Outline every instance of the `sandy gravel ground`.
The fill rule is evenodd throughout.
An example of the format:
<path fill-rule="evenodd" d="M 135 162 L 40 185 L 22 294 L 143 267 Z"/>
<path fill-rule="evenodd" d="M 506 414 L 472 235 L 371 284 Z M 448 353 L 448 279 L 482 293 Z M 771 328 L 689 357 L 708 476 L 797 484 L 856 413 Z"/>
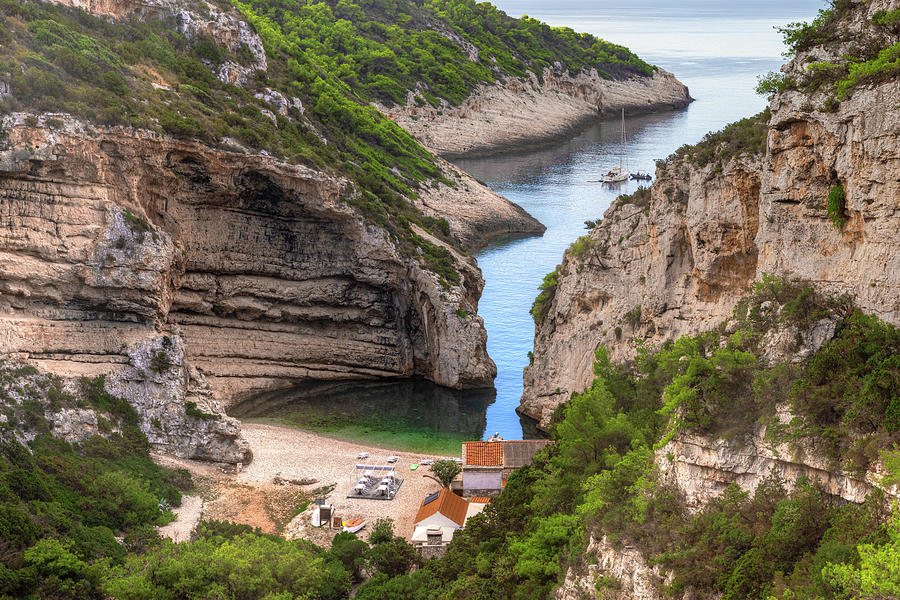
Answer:
<path fill-rule="evenodd" d="M 429 468 L 420 466 L 416 472 L 409 471 L 410 465 L 426 458 L 436 459 L 440 456 L 403 452 L 335 439 L 285 426 L 243 422 L 241 431 L 253 450 L 254 460 L 239 473 L 229 473 L 212 464 L 156 455 L 157 462 L 172 468 L 187 468 L 193 476 L 197 490 L 184 498 L 182 507 L 176 510 L 178 520 L 160 529 L 160 533 L 178 541 L 189 539 L 191 530 L 201 518 L 227 520 L 258 527 L 266 533 L 279 533 L 290 539 L 305 538 L 327 547 L 338 530 L 310 526 L 314 497 L 321 496 L 336 507 L 337 516 L 343 519 L 362 518 L 368 523 L 357 535 L 366 540 L 375 520 L 381 517 L 391 517 L 395 524 L 395 534 L 407 538 L 412 535 L 414 517 L 422 500 L 426 495 L 439 489 L 439 484 L 425 475 Z M 399 456 L 395 471 L 405 480 L 395 498 L 389 501 L 346 498 L 356 482 L 357 454 L 362 451 L 370 453 L 367 464 L 385 464 L 385 458 L 392 454 Z M 301 482 L 305 485 L 275 483 L 276 478 Z"/>
<path fill-rule="evenodd" d="M 424 466 L 413 472 L 408 467 L 424 458 L 441 458 L 437 456 L 417 453 L 399 452 L 331 438 L 279 425 L 243 423 L 242 430 L 254 453 L 254 460 L 237 477 L 238 482 L 251 486 L 265 484 L 277 476 L 287 479 L 313 478 L 319 482 L 306 487 L 311 490 L 334 484 L 334 488 L 326 497 L 329 503 L 335 505 L 337 515 L 343 519 L 360 518 L 367 520 L 367 526 L 358 535 L 366 539 L 373 523 L 379 517 L 391 517 L 395 523 L 395 534 L 408 538 L 412 535 L 414 518 L 424 496 L 441 488 L 438 483 L 424 475 L 429 470 Z M 405 480 L 393 500 L 387 501 L 346 498 L 356 482 L 357 454 L 362 451 L 369 452 L 368 464 L 385 464 L 384 459 L 391 454 L 399 456 L 395 471 Z M 291 521 L 283 533 L 290 538 L 300 537 L 323 543 L 323 536 L 330 540 L 335 532 L 321 531 L 308 525 L 313 510 L 311 505 L 308 510 Z"/>

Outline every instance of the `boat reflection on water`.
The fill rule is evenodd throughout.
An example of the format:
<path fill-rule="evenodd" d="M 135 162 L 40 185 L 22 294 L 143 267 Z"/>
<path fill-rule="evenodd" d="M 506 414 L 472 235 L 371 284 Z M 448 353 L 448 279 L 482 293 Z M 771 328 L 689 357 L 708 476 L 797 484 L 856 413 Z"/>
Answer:
<path fill-rule="evenodd" d="M 227 411 L 229 415 L 242 419 L 263 418 L 279 420 L 304 428 L 326 432 L 348 427 L 365 427 L 373 430 L 403 433 L 446 434 L 455 438 L 480 440 L 486 427 L 486 411 L 497 395 L 494 388 L 461 391 L 440 386 L 421 378 L 399 380 L 312 382 L 278 390 L 260 393 L 242 400 Z"/>

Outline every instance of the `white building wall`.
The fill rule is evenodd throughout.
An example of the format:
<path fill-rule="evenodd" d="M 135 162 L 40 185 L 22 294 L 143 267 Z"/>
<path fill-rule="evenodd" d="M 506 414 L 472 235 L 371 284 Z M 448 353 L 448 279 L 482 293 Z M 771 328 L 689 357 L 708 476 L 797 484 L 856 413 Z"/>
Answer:
<path fill-rule="evenodd" d="M 502 485 L 502 474 L 500 470 L 494 471 L 463 471 L 463 490 L 481 490 L 500 489 Z"/>

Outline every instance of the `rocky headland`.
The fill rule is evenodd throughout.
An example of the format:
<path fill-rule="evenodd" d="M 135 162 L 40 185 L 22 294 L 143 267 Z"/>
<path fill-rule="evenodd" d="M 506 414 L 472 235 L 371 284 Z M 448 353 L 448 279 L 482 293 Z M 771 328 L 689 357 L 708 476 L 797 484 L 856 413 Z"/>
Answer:
<path fill-rule="evenodd" d="M 523 210 L 439 159 L 433 159 L 441 176 L 425 184 L 405 199 L 425 222 L 444 224 L 441 237 L 413 222 L 402 244 L 392 223 L 376 223 L 360 209 L 364 193 L 356 183 L 338 173 L 288 163 L 228 136 L 216 144 L 136 127 L 104 126 L 67 113 L 11 112 L 2 117 L 0 153 L 0 354 L 66 377 L 106 377 L 107 389 L 130 400 L 139 410 L 147 436 L 157 448 L 181 456 L 228 462 L 247 461 L 249 453 L 217 444 L 214 429 L 229 424 L 224 436 L 239 439 L 239 424 L 224 418 L 223 407 L 256 391 L 292 386 L 308 381 L 420 377 L 454 389 L 490 387 L 497 370 L 485 350 L 486 332 L 476 309 L 483 284 L 476 261 L 466 253 L 500 234 L 542 232 L 545 228 Z M 222 85 L 251 88 L 270 65 L 260 36 L 237 10 L 187 1 L 58 1 L 115 23 L 136 18 L 169 21 L 191 43 L 206 39 L 236 59 L 202 63 Z M 329 144 L 300 101 L 267 87 L 250 99 L 265 106 L 259 118 L 286 127 L 291 118 L 317 136 L 316 144 Z M 177 85 L 150 66 L 133 69 L 141 95 L 170 94 L 199 88 Z M 15 102 L 28 82 L 9 81 L 6 74 L 1 89 L 6 100 Z M 216 419 L 186 419 L 188 405 Z M 162 429 L 148 425 L 151 420 L 168 424 Z"/>
<path fill-rule="evenodd" d="M 575 134 L 593 121 L 617 116 L 623 108 L 629 115 L 647 112 L 673 110 L 686 107 L 692 100 L 687 87 L 677 80 L 673 74 L 657 68 L 650 77 L 636 75 L 622 79 L 610 79 L 600 76 L 596 69 L 584 70 L 575 75 L 558 68 L 545 68 L 540 79 L 534 72 L 523 78 L 509 78 L 490 84 L 482 84 L 457 107 L 444 101 L 436 107 L 418 102 L 416 94 L 410 92 L 406 106 L 379 109 L 418 138 L 423 144 L 444 157 L 469 157 L 522 149 L 552 142 Z"/>

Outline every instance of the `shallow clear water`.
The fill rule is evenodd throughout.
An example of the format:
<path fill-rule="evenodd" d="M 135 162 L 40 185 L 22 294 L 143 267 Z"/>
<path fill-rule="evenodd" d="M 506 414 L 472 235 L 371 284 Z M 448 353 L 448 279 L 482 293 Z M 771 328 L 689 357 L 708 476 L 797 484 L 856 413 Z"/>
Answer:
<path fill-rule="evenodd" d="M 682 144 L 698 142 L 708 131 L 719 130 L 726 124 L 754 114 L 765 108 L 765 100 L 754 93 L 758 74 L 778 69 L 783 62 L 781 38 L 773 26 L 813 18 L 823 2 L 805 0 L 792 2 L 688 0 L 676 3 L 645 0 L 599 2 L 500 0 L 497 6 L 514 16 L 526 14 L 554 25 L 567 25 L 629 47 L 643 58 L 670 71 L 689 87 L 696 102 L 680 112 L 626 118 L 630 168 L 653 172 L 655 159 L 667 156 Z M 518 239 L 494 244 L 477 255 L 486 284 L 479 308 L 488 330 L 488 352 L 498 365 L 496 401 L 487 408 L 486 433 L 498 431 L 508 439 L 522 438 L 522 427 L 515 411 L 522 393 L 522 372 L 532 348 L 534 328 L 529 311 L 543 276 L 554 268 L 571 242 L 585 232 L 583 221 L 599 219 L 617 195 L 633 192 L 639 185 L 632 181 L 613 187 L 591 182 L 609 167 L 618 164 L 620 121 L 615 120 L 594 126 L 572 140 L 539 150 L 487 158 L 454 161 L 464 170 L 520 205 L 548 227 L 541 238 Z"/>

